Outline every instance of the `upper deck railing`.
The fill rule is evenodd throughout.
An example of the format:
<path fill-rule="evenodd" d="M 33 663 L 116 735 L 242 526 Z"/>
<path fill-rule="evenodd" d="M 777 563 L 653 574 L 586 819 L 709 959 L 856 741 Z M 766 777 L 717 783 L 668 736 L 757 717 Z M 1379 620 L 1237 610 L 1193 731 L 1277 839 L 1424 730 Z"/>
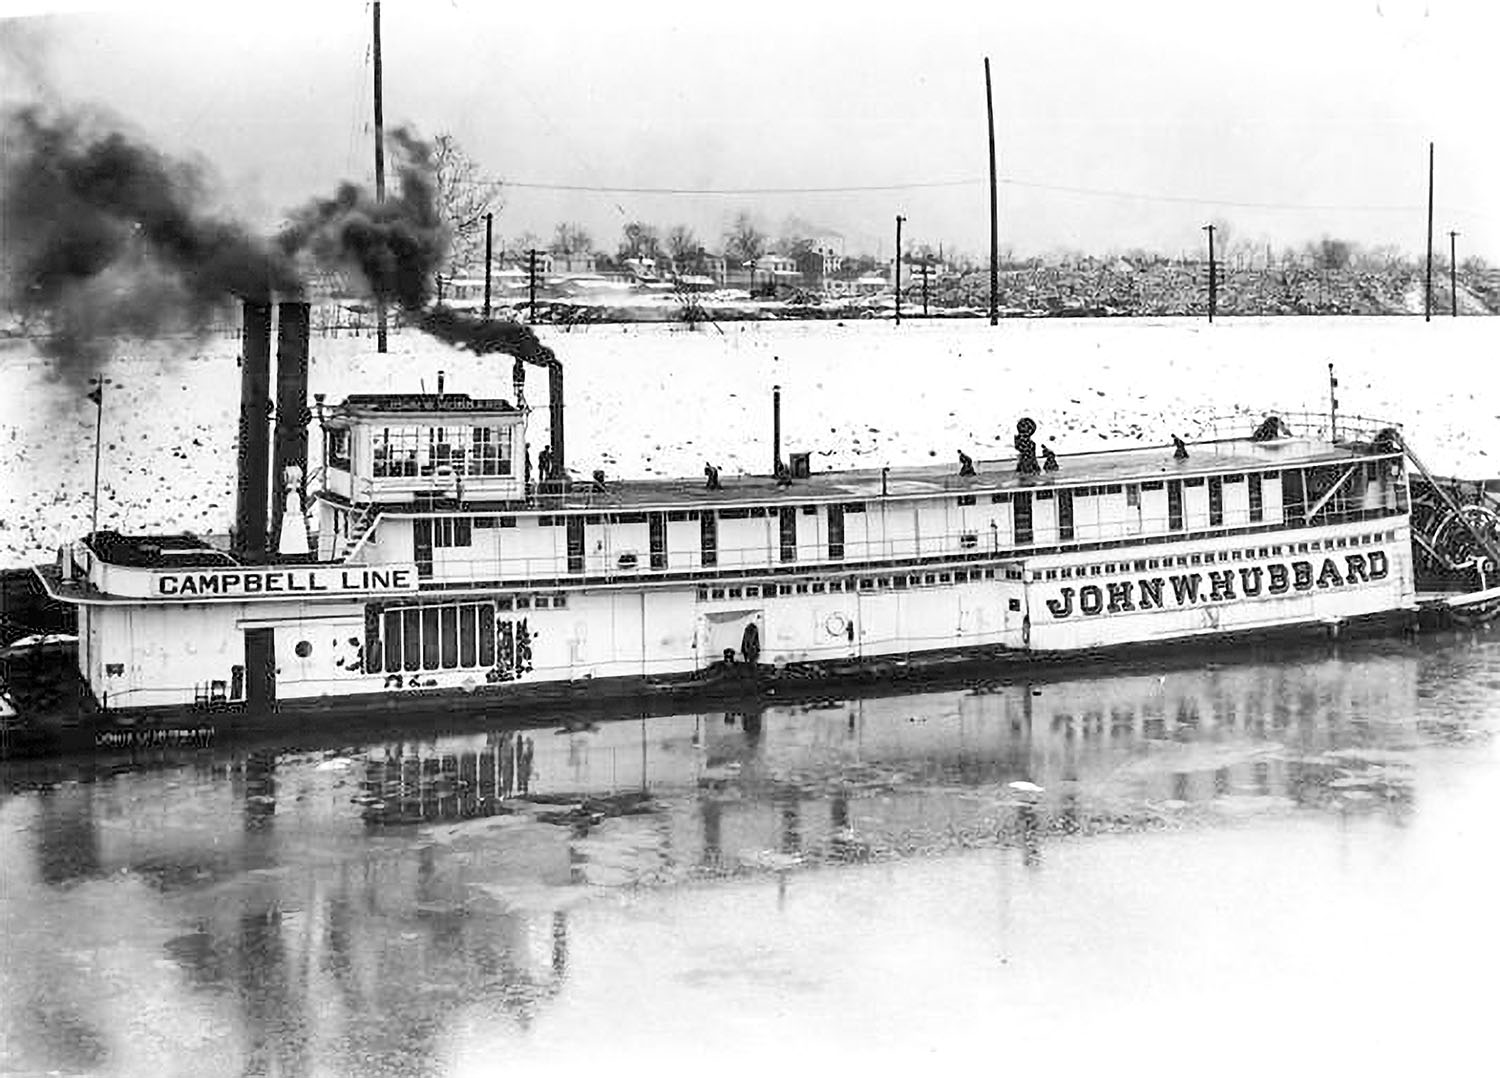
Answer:
<path fill-rule="evenodd" d="M 1336 418 L 1325 412 L 1287 411 L 1267 411 L 1261 412 L 1242 411 L 1208 418 L 1196 430 L 1196 439 L 1241 440 L 1253 437 L 1258 428 L 1270 417 L 1278 418 L 1294 438 L 1309 439 L 1341 445 L 1374 443 L 1383 431 L 1392 430 L 1401 433 L 1401 424 L 1384 419 L 1350 414 L 1337 414 Z"/>

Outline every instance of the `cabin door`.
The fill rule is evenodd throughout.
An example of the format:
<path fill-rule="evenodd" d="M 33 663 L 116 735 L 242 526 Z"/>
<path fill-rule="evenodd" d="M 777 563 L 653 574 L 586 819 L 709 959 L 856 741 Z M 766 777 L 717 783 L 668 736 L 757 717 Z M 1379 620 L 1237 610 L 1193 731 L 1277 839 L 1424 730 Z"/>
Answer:
<path fill-rule="evenodd" d="M 413 523 L 413 540 L 414 558 L 420 578 L 431 577 L 433 569 L 433 525 L 431 519 L 415 519 Z"/>
<path fill-rule="evenodd" d="M 246 686 L 246 700 L 251 712 L 275 710 L 276 702 L 276 664 L 273 628 L 255 628 L 244 630 Z"/>
<path fill-rule="evenodd" d="M 568 515 L 566 521 L 567 572 L 572 573 L 583 573 L 585 566 L 585 518 L 580 515 Z"/>

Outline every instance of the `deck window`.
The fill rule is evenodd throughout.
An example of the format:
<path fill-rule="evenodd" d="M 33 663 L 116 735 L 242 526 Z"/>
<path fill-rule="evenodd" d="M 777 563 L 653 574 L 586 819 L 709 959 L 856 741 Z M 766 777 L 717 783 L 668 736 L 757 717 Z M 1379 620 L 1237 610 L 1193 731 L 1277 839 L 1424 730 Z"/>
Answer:
<path fill-rule="evenodd" d="M 437 548 L 468 547 L 472 546 L 472 518 L 468 517 L 436 518 L 432 523 L 433 546 Z"/>
<path fill-rule="evenodd" d="M 797 512 L 795 507 L 789 506 L 782 506 L 779 511 L 780 557 L 781 562 L 794 562 L 797 557 Z"/>
<path fill-rule="evenodd" d="M 1013 498 L 1013 515 L 1015 542 L 1019 545 L 1030 545 L 1033 541 L 1033 520 L 1031 495 L 1026 492 L 1016 492 Z"/>
<path fill-rule="evenodd" d="M 830 504 L 827 508 L 827 536 L 828 558 L 832 560 L 841 560 L 844 556 L 845 551 L 844 506 L 836 504 Z"/>
<path fill-rule="evenodd" d="M 1074 492 L 1070 490 L 1060 490 L 1057 495 L 1057 513 L 1059 533 L 1059 539 L 1064 541 L 1074 539 Z"/>
<path fill-rule="evenodd" d="M 329 427 L 325 433 L 325 456 L 328 468 L 348 471 L 351 467 L 350 447 L 351 443 L 350 432 L 347 428 Z"/>
<path fill-rule="evenodd" d="M 1209 526 L 1221 526 L 1223 522 L 1223 480 L 1219 477 L 1209 477 L 1208 482 L 1209 510 Z"/>
<path fill-rule="evenodd" d="M 659 570 L 668 568 L 668 560 L 665 516 L 661 511 L 648 514 L 649 546 L 649 564 L 652 569 Z"/>
<path fill-rule="evenodd" d="M 1182 481 L 1178 480 L 1171 480 L 1167 482 L 1168 503 L 1168 525 L 1170 530 L 1182 530 L 1184 526 Z"/>
<path fill-rule="evenodd" d="M 1249 512 L 1249 520 L 1253 523 L 1263 522 L 1263 501 L 1262 478 L 1259 474 L 1252 474 L 1247 476 L 1247 484 Z"/>
<path fill-rule="evenodd" d="M 713 511 L 704 511 L 700 517 L 700 553 L 701 565 L 705 567 L 717 566 L 717 519 Z"/>

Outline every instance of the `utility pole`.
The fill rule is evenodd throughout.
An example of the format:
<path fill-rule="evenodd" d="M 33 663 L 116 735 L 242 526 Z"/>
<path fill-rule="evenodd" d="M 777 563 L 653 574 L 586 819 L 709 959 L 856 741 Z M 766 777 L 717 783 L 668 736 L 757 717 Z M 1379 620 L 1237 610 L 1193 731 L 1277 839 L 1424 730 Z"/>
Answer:
<path fill-rule="evenodd" d="M 985 83 L 988 127 L 990 218 L 990 325 L 998 325 L 998 215 L 997 192 L 997 167 L 994 128 L 994 119 L 989 58 L 985 57 L 984 61 Z"/>
<path fill-rule="evenodd" d="M 928 308 L 928 286 L 929 262 L 924 259 L 922 266 L 922 300 L 923 318 L 929 317 Z"/>
<path fill-rule="evenodd" d="M 486 234 L 485 259 L 485 271 L 483 315 L 487 321 L 491 316 L 491 300 L 492 296 L 491 275 L 493 248 L 492 236 L 493 213 L 488 211 L 485 215 Z"/>
<path fill-rule="evenodd" d="M 1459 233 L 1450 230 L 1450 278 L 1451 314 L 1454 318 L 1458 316 L 1458 306 L 1456 276 L 1456 237 Z"/>
<path fill-rule="evenodd" d="M 1429 142 L 1429 174 L 1427 228 L 1425 299 L 1425 320 L 1430 322 L 1432 313 L 1432 261 L 1433 227 L 1434 171 L 1434 144 Z"/>
<path fill-rule="evenodd" d="M 895 304 L 895 323 L 898 327 L 901 322 L 901 234 L 904 217 L 898 214 L 895 219 L 896 229 L 895 255 L 894 264 Z"/>
<path fill-rule="evenodd" d="M 1214 239 L 1215 225 L 1211 224 L 1202 227 L 1208 234 L 1209 273 L 1208 280 L 1208 321 L 1212 323 L 1216 308 L 1216 296 L 1217 274 L 1214 247 Z"/>
<path fill-rule="evenodd" d="M 372 5 L 373 28 L 372 51 L 376 197 L 378 205 L 385 202 L 385 167 L 383 137 L 383 104 L 380 1 L 376 0 Z M 377 352 L 384 354 L 388 349 L 387 317 L 384 296 L 376 296 L 377 327 Z"/>
<path fill-rule="evenodd" d="M 103 379 L 101 376 L 95 380 L 95 387 L 86 396 L 96 404 L 97 411 L 96 420 L 96 439 L 94 461 L 91 525 L 90 537 L 98 533 L 99 484 L 101 465 L 102 439 Z"/>
<path fill-rule="evenodd" d="M 528 250 L 528 323 L 533 323 L 535 319 L 537 254 L 537 250 L 533 248 Z"/>
<path fill-rule="evenodd" d="M 1334 363 L 1328 362 L 1329 384 L 1330 414 L 1330 441 L 1337 442 L 1337 412 L 1339 405 L 1336 393 L 1339 384 L 1335 372 Z"/>

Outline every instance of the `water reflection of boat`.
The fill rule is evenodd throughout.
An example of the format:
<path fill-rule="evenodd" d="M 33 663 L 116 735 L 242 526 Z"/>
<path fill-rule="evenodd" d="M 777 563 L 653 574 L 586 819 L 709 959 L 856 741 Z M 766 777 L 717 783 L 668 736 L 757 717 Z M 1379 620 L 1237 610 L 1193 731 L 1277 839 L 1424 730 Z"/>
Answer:
<path fill-rule="evenodd" d="M 801 864 L 841 863 L 976 845 L 1010 851 L 1020 865 L 1042 865 L 1057 840 L 1269 812 L 1405 813 L 1414 808 L 1403 758 L 1384 746 L 1409 744 L 1419 720 L 1419 656 L 1406 648 L 1355 645 L 1301 662 L 1259 663 L 882 696 L 471 733 L 332 750 L 193 753 L 174 765 L 119 773 L 93 762 L 10 768 L 13 787 L 24 774 L 45 786 L 0 805 L 19 841 L 0 851 L 13 910 L 74 909 L 92 901 L 169 928 L 126 945 L 148 984 L 166 958 L 174 979 L 157 987 L 184 1014 L 201 1015 L 207 993 L 226 986 L 233 1010 L 212 1017 L 242 1031 L 241 1046 L 263 1066 L 294 1070 L 335 1043 L 359 1043 L 376 1056 L 428 1050 L 434 1009 L 520 1030 L 550 1004 L 571 974 L 572 905 L 600 888 L 745 873 L 788 873 Z M 83 1029 L 96 1020 L 85 978 L 63 976 Z M 92 908 L 79 922 L 118 929 Z M 25 944 L 38 969 L 56 961 Z"/>

